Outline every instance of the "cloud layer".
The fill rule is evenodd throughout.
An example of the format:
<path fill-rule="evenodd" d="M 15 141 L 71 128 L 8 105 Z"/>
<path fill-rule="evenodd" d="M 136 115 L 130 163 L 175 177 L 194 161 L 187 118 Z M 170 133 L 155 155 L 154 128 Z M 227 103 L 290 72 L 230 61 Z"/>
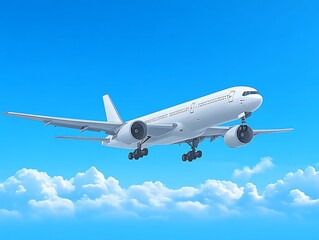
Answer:
<path fill-rule="evenodd" d="M 268 215 L 287 216 L 293 214 L 304 214 L 308 212 L 316 212 L 319 208 L 319 173 L 315 168 L 310 166 L 303 171 L 298 169 L 295 173 L 290 173 L 276 183 L 270 184 L 261 193 L 253 183 L 248 183 L 241 187 L 231 181 L 209 180 L 196 187 L 187 186 L 177 189 L 168 188 L 162 182 L 146 182 L 140 185 L 132 185 L 127 188 L 122 188 L 118 180 L 112 177 L 105 178 L 103 174 L 94 167 L 83 173 L 78 173 L 72 179 L 67 180 L 59 176 L 51 177 L 46 173 L 31 169 L 21 169 L 16 174 L 0 184 L 0 219 L 15 218 L 30 218 L 53 217 L 61 218 L 70 217 L 84 218 L 133 217 L 151 218 L 180 217 L 190 215 L 201 218 L 213 218 L 237 216 L 250 214 L 255 215 Z M 270 166 L 266 158 L 261 167 L 257 165 L 254 169 Z M 253 173 L 260 170 L 252 170 Z"/>
<path fill-rule="evenodd" d="M 252 168 L 251 168 L 247 166 L 242 169 L 243 170 L 237 169 L 235 170 L 233 174 L 234 179 L 235 178 L 239 178 L 248 179 L 254 175 L 260 173 L 264 172 L 267 169 L 273 167 L 272 158 L 268 157 L 265 157 L 261 159 L 261 160 L 257 165 Z"/>

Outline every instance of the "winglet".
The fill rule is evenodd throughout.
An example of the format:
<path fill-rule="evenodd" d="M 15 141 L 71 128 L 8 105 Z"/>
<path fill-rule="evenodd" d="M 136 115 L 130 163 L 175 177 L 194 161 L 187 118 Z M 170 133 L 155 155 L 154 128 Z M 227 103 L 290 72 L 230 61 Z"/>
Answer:
<path fill-rule="evenodd" d="M 123 122 L 120 116 L 111 99 L 109 96 L 110 95 L 104 95 L 103 98 L 105 109 L 106 113 L 107 121 L 112 122 L 119 123 L 123 123 Z"/>

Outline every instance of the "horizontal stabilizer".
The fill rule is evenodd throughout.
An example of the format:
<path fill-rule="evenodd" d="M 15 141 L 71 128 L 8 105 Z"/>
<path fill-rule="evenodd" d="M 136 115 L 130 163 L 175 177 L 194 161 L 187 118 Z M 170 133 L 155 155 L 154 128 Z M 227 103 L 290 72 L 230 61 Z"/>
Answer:
<path fill-rule="evenodd" d="M 54 137 L 58 139 L 63 139 L 78 140 L 93 141 L 105 142 L 109 143 L 111 141 L 107 138 L 99 138 L 85 137 L 81 137 L 65 136 L 56 136 L 58 137 Z"/>

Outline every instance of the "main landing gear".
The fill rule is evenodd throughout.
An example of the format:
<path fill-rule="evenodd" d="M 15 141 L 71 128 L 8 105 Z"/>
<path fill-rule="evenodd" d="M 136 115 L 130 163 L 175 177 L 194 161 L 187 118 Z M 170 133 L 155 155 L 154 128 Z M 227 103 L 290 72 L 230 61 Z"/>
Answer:
<path fill-rule="evenodd" d="M 141 149 L 143 148 L 137 148 L 134 152 L 130 152 L 128 155 L 129 160 L 134 160 L 132 159 L 138 160 L 143 157 L 147 156 L 148 154 L 148 150 L 147 148 Z"/>
<path fill-rule="evenodd" d="M 192 162 L 192 161 L 202 157 L 202 151 L 196 151 L 196 147 L 197 148 L 200 141 L 200 138 L 194 138 L 194 139 L 186 141 L 186 143 L 193 149 L 187 153 L 182 155 L 182 161 L 187 161 Z"/>
<path fill-rule="evenodd" d="M 183 162 L 187 161 L 192 162 L 192 161 L 202 157 L 202 151 L 197 151 L 194 149 L 190 151 L 186 154 L 183 154 L 182 157 L 182 161 L 185 161 Z"/>
<path fill-rule="evenodd" d="M 138 143 L 138 147 L 134 152 L 130 152 L 128 155 L 128 159 L 131 160 L 136 159 L 134 160 L 138 160 L 143 157 L 148 156 L 148 152 L 149 152 L 147 148 L 142 149 L 142 144 L 143 144 L 149 140 L 150 138 L 149 136 L 147 137 L 142 141 Z"/>

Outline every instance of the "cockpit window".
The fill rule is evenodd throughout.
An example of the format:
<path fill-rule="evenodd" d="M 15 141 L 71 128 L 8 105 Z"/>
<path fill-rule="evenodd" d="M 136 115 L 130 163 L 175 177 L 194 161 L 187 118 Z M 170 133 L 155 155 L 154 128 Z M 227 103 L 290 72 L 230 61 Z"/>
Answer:
<path fill-rule="evenodd" d="M 259 94 L 259 92 L 257 91 L 245 91 L 242 96 L 247 96 L 253 94 Z"/>

